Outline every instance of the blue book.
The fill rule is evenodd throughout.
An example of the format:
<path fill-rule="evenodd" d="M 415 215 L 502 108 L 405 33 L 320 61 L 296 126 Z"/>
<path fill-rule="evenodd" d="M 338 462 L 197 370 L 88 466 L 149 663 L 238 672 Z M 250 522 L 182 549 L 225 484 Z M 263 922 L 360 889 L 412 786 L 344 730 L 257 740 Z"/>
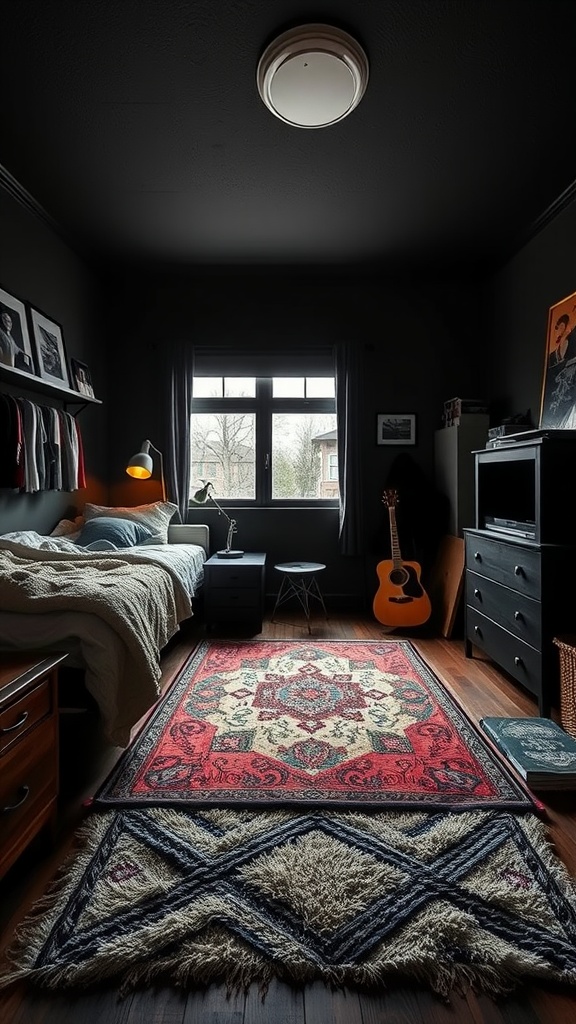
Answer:
<path fill-rule="evenodd" d="M 488 717 L 480 720 L 480 725 L 529 786 L 534 789 L 567 790 L 576 788 L 576 741 L 551 719 L 537 717 L 531 718 L 514 718 Z"/>

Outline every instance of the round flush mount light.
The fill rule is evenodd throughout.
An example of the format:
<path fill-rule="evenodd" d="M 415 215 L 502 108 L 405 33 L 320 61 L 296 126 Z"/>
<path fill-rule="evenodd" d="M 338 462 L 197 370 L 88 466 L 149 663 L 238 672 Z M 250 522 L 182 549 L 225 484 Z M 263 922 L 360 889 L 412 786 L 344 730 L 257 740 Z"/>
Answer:
<path fill-rule="evenodd" d="M 259 60 L 257 71 L 257 83 L 260 96 L 271 112 L 286 123 L 303 128 L 321 128 L 335 123 L 346 117 L 359 103 L 366 89 L 369 73 L 367 56 L 360 44 L 346 32 L 335 27 L 322 24 L 310 24 L 296 27 L 285 32 L 270 43 Z"/>

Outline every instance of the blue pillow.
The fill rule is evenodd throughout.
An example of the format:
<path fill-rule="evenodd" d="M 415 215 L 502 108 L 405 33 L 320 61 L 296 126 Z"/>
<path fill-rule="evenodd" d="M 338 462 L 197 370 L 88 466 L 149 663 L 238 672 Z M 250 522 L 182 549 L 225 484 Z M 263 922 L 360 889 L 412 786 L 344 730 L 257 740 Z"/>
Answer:
<path fill-rule="evenodd" d="M 97 543 L 101 551 L 105 548 L 99 546 L 104 542 L 112 548 L 132 547 L 146 541 L 152 536 L 151 531 L 134 521 L 114 517 L 99 517 L 85 523 L 75 543 L 80 546 L 87 547 Z"/>

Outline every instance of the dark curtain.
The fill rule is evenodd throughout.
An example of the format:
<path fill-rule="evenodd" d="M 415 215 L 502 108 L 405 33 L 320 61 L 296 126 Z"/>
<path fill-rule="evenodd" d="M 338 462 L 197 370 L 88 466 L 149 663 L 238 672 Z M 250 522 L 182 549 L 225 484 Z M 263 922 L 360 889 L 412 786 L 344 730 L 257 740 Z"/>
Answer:
<path fill-rule="evenodd" d="M 339 486 L 340 496 L 339 546 L 342 555 L 357 556 L 363 554 L 364 534 L 362 518 L 361 487 L 361 358 L 358 346 L 350 342 L 341 342 L 336 347 L 335 353 L 336 375 L 336 400 Z"/>
<path fill-rule="evenodd" d="M 182 523 L 187 523 L 190 486 L 190 425 L 194 363 L 194 345 L 190 342 L 183 341 L 173 346 L 169 368 L 168 389 L 168 439 L 166 465 L 166 483 L 168 499 L 178 506 Z"/>

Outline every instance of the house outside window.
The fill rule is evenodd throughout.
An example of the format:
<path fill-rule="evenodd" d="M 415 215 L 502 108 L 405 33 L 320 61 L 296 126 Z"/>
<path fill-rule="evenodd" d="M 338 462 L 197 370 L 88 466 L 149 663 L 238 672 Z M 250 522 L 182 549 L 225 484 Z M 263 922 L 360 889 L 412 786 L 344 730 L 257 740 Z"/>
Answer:
<path fill-rule="evenodd" d="M 338 504 L 337 455 L 330 465 L 327 460 L 337 452 L 335 396 L 334 377 L 194 377 L 193 381 L 191 428 L 191 493 L 198 489 L 200 480 L 211 480 L 219 501 L 266 506 L 275 505 L 333 506 Z"/>

